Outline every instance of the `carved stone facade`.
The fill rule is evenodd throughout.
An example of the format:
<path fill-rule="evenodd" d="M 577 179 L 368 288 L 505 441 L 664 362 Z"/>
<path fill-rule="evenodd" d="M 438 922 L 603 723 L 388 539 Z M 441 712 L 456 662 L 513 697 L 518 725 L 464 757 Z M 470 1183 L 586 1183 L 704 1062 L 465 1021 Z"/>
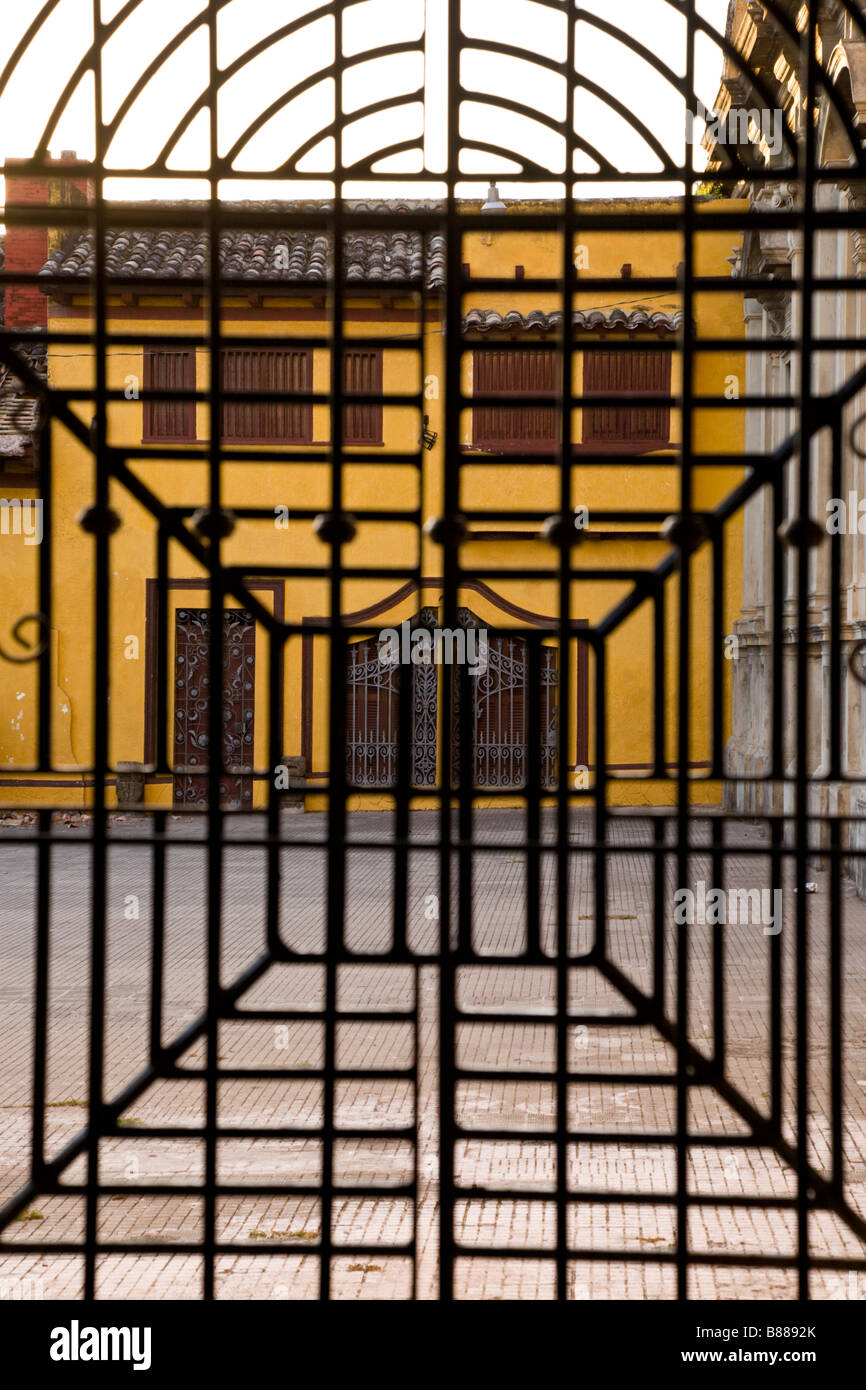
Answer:
<path fill-rule="evenodd" d="M 866 788 L 866 689 L 851 653 L 866 637 L 866 536 L 848 514 L 841 537 L 841 586 L 831 593 L 831 546 L 828 523 L 837 489 L 849 512 L 852 494 L 866 505 L 866 455 L 863 451 L 863 427 L 855 428 L 866 407 L 862 391 L 845 408 L 841 417 L 841 490 L 833 484 L 833 431 L 824 427 L 812 439 L 808 512 L 824 534 L 808 555 L 808 609 L 800 615 L 797 600 L 798 550 L 785 548 L 781 562 L 782 768 L 786 777 L 796 772 L 794 737 L 796 650 L 801 627 L 808 638 L 808 738 L 809 812 L 814 815 L 857 814 L 861 775 Z M 794 785 L 771 780 L 773 719 L 774 537 L 780 523 L 800 513 L 797 450 L 781 468 L 783 482 L 774 508 L 773 490 L 767 485 L 754 494 L 745 507 L 742 611 L 735 628 L 732 735 L 726 749 L 726 808 L 757 816 L 794 810 Z M 797 432 L 799 413 L 787 405 L 772 408 L 773 397 L 797 397 L 801 389 L 799 340 L 804 329 L 802 295 L 785 287 L 810 270 L 815 277 L 866 279 L 866 233 L 849 227 L 820 229 L 813 233 L 811 267 L 807 267 L 801 230 L 766 227 L 748 229 L 741 254 L 732 258 L 734 276 L 770 278 L 780 287 L 743 295 L 748 340 L 780 347 L 747 354 L 746 394 L 765 397 L 768 404 L 747 411 L 746 453 L 769 457 Z M 838 170 L 838 180 L 818 183 L 814 203 L 818 212 L 866 208 L 866 195 L 851 183 L 851 138 L 825 89 L 831 87 L 856 128 L 866 115 L 866 48 L 839 4 L 826 4 L 820 17 L 822 95 L 816 133 L 818 167 Z M 796 52 L 762 5 L 732 6 L 729 34 L 746 57 L 776 90 L 790 130 L 797 130 L 798 97 Z M 812 296 L 811 340 L 866 340 L 866 284 L 863 291 L 828 288 Z M 832 397 L 866 361 L 866 353 L 842 347 L 813 352 L 812 398 Z M 834 601 L 840 605 L 842 780 L 830 778 L 831 615 Z M 795 209 L 803 190 L 781 173 L 786 155 L 779 157 L 780 181 L 747 185 L 754 211 Z M 812 848 L 827 842 L 816 830 Z M 866 881 L 857 890 L 866 897 Z"/>

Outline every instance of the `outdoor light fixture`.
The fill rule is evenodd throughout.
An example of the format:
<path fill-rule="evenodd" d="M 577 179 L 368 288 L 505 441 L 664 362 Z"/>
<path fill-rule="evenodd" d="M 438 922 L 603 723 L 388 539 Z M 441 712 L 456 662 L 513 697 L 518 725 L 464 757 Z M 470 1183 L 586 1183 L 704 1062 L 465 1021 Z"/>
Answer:
<path fill-rule="evenodd" d="M 497 185 L 493 182 L 488 188 L 487 199 L 481 209 L 482 213 L 506 211 L 506 205 L 502 202 Z"/>
<path fill-rule="evenodd" d="M 438 433 L 429 429 L 429 417 L 426 413 L 423 417 L 422 441 L 424 446 L 428 451 L 432 449 L 438 438 Z"/>

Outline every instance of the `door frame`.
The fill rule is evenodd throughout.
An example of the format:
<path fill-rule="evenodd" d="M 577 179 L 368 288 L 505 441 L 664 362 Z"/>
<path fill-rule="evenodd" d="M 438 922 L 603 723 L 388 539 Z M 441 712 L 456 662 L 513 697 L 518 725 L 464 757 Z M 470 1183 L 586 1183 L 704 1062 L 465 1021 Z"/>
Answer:
<path fill-rule="evenodd" d="M 160 585 L 167 591 L 198 591 L 208 594 L 207 576 L 200 578 L 181 578 L 162 580 L 149 577 L 145 579 L 145 640 L 143 761 L 146 768 L 154 768 L 156 764 L 156 727 L 158 648 L 159 639 L 158 622 Z M 273 615 L 276 620 L 283 622 L 285 610 L 285 581 L 263 579 L 244 584 L 249 593 L 268 592 L 273 596 Z M 150 771 L 146 773 L 146 782 L 172 784 L 173 774 Z M 284 697 L 276 713 L 280 747 L 283 752 Z M 253 781 L 260 780 L 269 774 L 252 772 Z M 173 677 L 170 671 L 167 698 L 170 701 Z M 280 645 L 279 656 L 282 666 L 285 647 Z M 285 697 L 284 679 L 280 678 L 280 686 Z M 244 606 L 237 602 L 234 606 Z"/>
<path fill-rule="evenodd" d="M 302 617 L 302 680 L 301 751 L 306 760 L 307 779 L 326 781 L 329 773 L 313 768 L 313 739 L 315 636 L 330 631 L 331 619 L 325 616 Z M 416 593 L 422 598 L 425 589 L 443 589 L 445 579 L 433 576 L 409 581 L 388 595 L 365 608 L 341 615 L 341 625 L 351 627 L 360 627 L 390 612 L 402 602 Z M 588 766 L 589 719 L 588 698 L 589 685 L 588 644 L 579 640 L 577 648 L 576 694 L 577 708 L 574 767 Z M 560 626 L 559 618 L 523 608 L 498 593 L 482 580 L 466 579 L 459 584 L 460 592 L 474 592 L 507 615 L 529 626 L 558 633 Z M 573 619 L 571 629 L 589 628 L 588 619 Z"/>

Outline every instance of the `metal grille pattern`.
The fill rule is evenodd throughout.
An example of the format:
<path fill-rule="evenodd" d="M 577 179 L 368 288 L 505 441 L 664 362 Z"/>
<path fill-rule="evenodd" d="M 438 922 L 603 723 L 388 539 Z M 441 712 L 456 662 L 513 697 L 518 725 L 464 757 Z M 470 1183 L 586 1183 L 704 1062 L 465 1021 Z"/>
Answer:
<path fill-rule="evenodd" d="M 474 1270 L 500 1265 L 535 1271 L 546 1296 L 584 1297 L 598 1265 L 656 1271 L 660 1296 L 698 1297 L 706 1269 L 782 1271 L 781 1297 L 809 1297 L 819 1276 L 865 1271 L 866 1220 L 851 1169 L 844 991 L 843 864 L 859 862 L 849 817 L 813 810 L 807 757 L 814 439 L 830 437 L 834 496 L 842 496 L 843 455 L 866 371 L 858 362 L 844 386 L 821 394 L 815 365 L 825 351 L 860 353 L 861 339 L 814 325 L 815 290 L 857 292 L 857 276 L 818 268 L 819 235 L 862 228 L 861 205 L 828 206 L 819 195 L 840 181 L 840 159 L 821 163 L 819 110 L 839 124 L 846 183 L 858 197 L 866 162 L 849 100 L 830 71 L 822 8 L 763 0 L 799 83 L 799 119 L 771 167 L 729 146 L 717 177 L 752 193 L 748 229 L 798 239 L 802 253 L 781 292 L 771 271 L 743 269 L 735 289 L 745 295 L 781 294 L 779 335 L 748 342 L 752 360 L 793 362 L 791 384 L 772 399 L 787 423 L 773 450 L 698 451 L 692 429 L 701 411 L 758 410 L 768 404 L 761 388 L 732 398 L 702 386 L 701 367 L 740 338 L 697 336 L 703 303 L 732 292 L 732 280 L 698 275 L 698 233 L 724 228 L 740 239 L 746 214 L 699 200 L 694 172 L 582 67 L 576 26 L 614 37 L 694 109 L 695 43 L 712 29 L 691 0 L 673 4 L 687 36 L 683 73 L 604 17 L 552 0 L 537 5 L 561 28 L 558 56 L 531 55 L 565 94 L 561 119 L 527 110 L 518 94 L 474 91 L 466 53 L 510 51 L 495 36 L 467 38 L 458 0 L 430 8 L 446 45 L 447 124 L 438 150 L 394 99 L 371 98 L 364 112 L 393 109 L 388 143 L 349 160 L 346 84 L 361 58 L 346 55 L 347 5 L 332 4 L 335 116 L 274 169 L 238 161 L 271 109 L 223 148 L 217 133 L 222 92 L 246 59 L 218 63 L 219 0 L 203 5 L 209 78 L 148 168 L 108 168 L 107 150 L 150 73 L 184 42 L 179 33 L 107 118 L 102 90 L 110 40 L 137 4 L 131 0 L 106 21 L 94 2 L 92 40 L 23 172 L 40 175 L 67 95 L 90 72 L 97 111 L 90 206 L 7 207 L 7 224 L 88 229 L 92 256 L 82 265 L 93 321 L 46 335 L 48 347 L 91 354 L 93 378 L 82 387 L 46 385 L 27 353 L 46 334 L 5 327 L 0 358 L 53 421 L 37 438 L 44 531 L 33 607 L 3 639 L 2 656 L 38 667 L 36 774 L 62 782 L 53 744 L 58 538 L 71 519 L 55 513 L 58 453 L 70 439 L 93 459 L 92 489 L 81 521 L 93 565 L 91 758 L 84 772 L 89 817 L 75 851 L 88 859 L 87 936 L 72 943 L 87 974 L 87 1065 L 80 1126 L 59 1149 L 48 1130 L 59 883 L 71 844 L 50 801 L 34 802 L 26 852 L 15 835 L 0 843 L 12 876 L 24 865 L 33 930 L 32 1105 L 26 1175 L 1 1212 L 4 1258 L 81 1256 L 83 1296 L 99 1295 L 107 1260 L 166 1253 L 166 1243 L 139 1231 L 111 1235 L 111 1198 L 195 1198 L 201 1223 L 169 1251 L 198 1258 L 203 1296 L 218 1295 L 220 1261 L 304 1259 L 313 1297 L 345 1296 L 344 1262 L 400 1265 L 402 1296 L 472 1296 Z M 171 885 L 182 827 L 151 803 L 122 827 L 111 819 L 111 604 L 125 531 L 116 529 L 121 494 L 152 518 L 157 581 L 152 777 L 171 778 L 169 598 L 176 573 L 207 575 L 211 730 L 224 708 L 228 609 L 249 612 L 263 646 L 268 738 L 263 807 L 228 814 L 223 793 L 232 768 L 210 752 L 199 850 L 204 993 L 195 1015 L 179 1017 L 169 981 Z M 107 263 L 106 235 L 117 227 L 188 229 L 207 249 L 195 272 L 165 276 L 163 290 L 199 296 L 203 327 L 176 339 L 212 364 L 258 346 L 221 312 L 227 295 L 261 295 L 263 279 L 225 266 L 220 247 L 229 232 L 301 231 L 312 251 L 292 291 L 320 296 L 330 336 L 315 341 L 287 322 L 281 349 L 329 355 L 329 389 L 298 378 L 275 405 L 209 371 L 207 386 L 172 394 L 208 418 L 207 440 L 160 446 L 173 468 L 203 469 L 205 503 L 148 482 L 145 451 L 113 440 L 107 413 L 124 392 L 108 378 L 109 349 L 125 344 L 107 310 L 109 294 L 147 290 L 148 276 Z M 352 648 L 375 628 L 346 618 L 348 580 L 368 581 L 371 603 L 401 584 L 422 596 L 423 485 L 438 466 L 442 509 L 428 532 L 442 559 L 435 578 L 442 627 L 457 630 L 467 587 L 547 579 L 557 600 L 548 625 L 503 620 L 490 634 L 498 654 L 525 643 L 525 728 L 544 732 L 545 758 L 527 756 L 520 778 L 485 776 L 484 807 L 476 805 L 474 705 L 438 682 L 438 759 L 419 761 L 395 731 L 429 719 L 431 692 L 408 680 L 382 686 L 394 703 L 383 745 L 391 813 L 358 831 L 347 804 L 369 783 L 347 724 L 347 687 L 360 679 Z M 501 411 L 501 396 L 467 392 L 461 355 L 482 349 L 467 329 L 463 237 L 501 225 L 558 238 L 560 264 L 548 280 L 522 278 L 521 289 L 560 296 L 553 338 L 497 342 L 496 352 L 558 353 L 557 438 L 551 458 L 485 455 L 485 467 L 544 467 L 556 477 L 557 506 L 516 507 L 494 489 L 485 505 L 466 505 L 466 483 L 480 462 L 467 445 L 462 416 L 472 406 Z M 411 261 L 386 284 L 417 307 L 399 342 L 418 367 L 413 388 L 347 391 L 344 365 L 353 237 L 394 228 L 394 209 L 350 200 L 354 185 L 417 180 L 380 164 L 411 150 L 441 194 L 400 207 L 398 229 L 439 248 L 444 355 L 440 452 L 423 447 L 426 266 Z M 663 460 L 623 450 L 636 490 L 592 517 L 598 527 L 666 529 L 667 554 L 641 567 L 575 562 L 573 516 L 583 480 L 617 460 L 616 447 L 582 448 L 574 476 L 575 404 L 610 409 L 610 391 L 574 395 L 574 362 L 586 342 L 596 355 L 632 350 L 673 356 L 679 442 Z M 770 498 L 769 751 L 753 782 L 779 793 L 759 808 L 764 839 L 742 838 L 738 816 L 706 816 L 691 803 L 694 779 L 725 780 L 724 540 L 757 495 Z M 623 297 L 623 284 L 575 267 L 573 248 L 583 233 L 633 231 L 633 213 L 569 196 L 635 181 L 572 116 L 588 92 L 639 132 L 658 160 L 643 184 L 678 187 L 680 202 L 642 214 L 641 232 L 675 232 L 682 252 L 678 275 L 633 277 L 628 295 L 664 294 L 679 305 L 675 336 L 623 345 L 572 321 L 573 295 L 591 292 L 602 305 Z M 234 544 L 285 499 L 270 495 L 225 499 L 224 411 L 326 412 L 329 438 L 314 451 L 294 446 L 292 468 L 327 465 L 329 502 L 292 503 L 292 526 L 317 535 L 322 549 L 272 566 Z M 650 818 L 620 815 L 609 754 L 607 645 L 634 614 L 651 611 L 652 782 L 670 792 L 668 807 Z M 280 705 L 285 672 L 305 640 L 328 649 L 325 833 L 282 814 Z M 147 868 L 146 910 L 135 929 L 149 947 L 146 1017 L 133 1076 L 109 1083 L 110 871 L 133 855 Z M 760 865 L 769 889 L 799 889 L 783 933 L 755 940 L 674 924 L 670 890 L 700 878 L 723 885 L 732 859 Z M 560 183 L 563 196 L 523 212 L 484 213 L 457 197 L 469 153 L 485 176 L 516 160 L 524 185 Z M 754 1010 L 767 1081 L 755 1092 L 736 1065 L 732 979 L 747 949 L 764 984 Z M 754 1250 L 694 1246 L 693 1215 L 780 1213 L 789 1237 Z M 347 412 L 379 403 L 417 418 L 417 448 L 343 452 Z M 268 1230 L 258 1244 L 225 1232 L 222 1204 L 251 1196 L 309 1203 L 304 1231 Z M 105 1158 L 114 1142 L 196 1147 L 199 1177 L 122 1179 Z M 828 759 L 818 778 L 837 788 L 858 780 L 842 760 L 843 642 L 839 604 L 829 604 Z M 205 204 L 112 208 L 104 182 L 111 177 L 206 178 Z M 478 99 L 508 118 L 533 117 L 556 144 L 549 163 L 483 137 L 460 126 Z M 289 1050 L 282 1066 L 224 1060 L 226 1030 L 312 1028 L 311 1060 Z M 332 202 L 244 208 L 229 201 L 240 167 L 246 178 L 332 181 Z M 549 542 L 543 566 L 467 561 L 470 528 L 519 528 Z M 312 1086 L 316 1101 L 299 1121 L 288 1099 L 271 1125 L 232 1115 L 231 1086 Z M 662 1157 L 662 1179 L 616 1185 L 609 1160 L 595 1186 L 576 1177 L 575 1157 L 594 1146 Z M 258 865 L 260 952 L 236 965 L 233 878 L 245 854 Z M 792 1175 L 784 1191 L 730 1194 L 722 1183 L 722 1152 L 774 1156 Z M 669 1240 L 593 1242 L 592 1212 L 667 1212 Z M 521 864 L 513 933 L 487 932 L 477 905 L 479 871 L 505 885 L 515 857 Z M 263 597 L 303 573 L 321 581 L 328 615 L 312 630 Z M 82 1224 L 69 1238 L 38 1238 L 13 1220 L 42 1199 L 77 1200 Z M 156 1088 L 196 1089 L 189 1123 L 125 1122 Z M 694 733 L 692 645 L 695 632 L 711 633 L 709 729 Z M 412 537 L 413 559 L 396 563 L 362 550 L 365 527 L 382 522 Z M 778 100 L 760 69 L 722 40 L 747 102 L 769 110 Z M 350 913 L 356 865 L 376 865 L 374 921 L 358 936 Z M 658 466 L 676 470 L 673 512 L 642 506 L 639 478 Z M 209 125 L 212 159 L 202 172 L 172 154 L 201 112 Z M 276 1146 L 273 1165 L 243 1183 L 225 1155 L 231 1146 Z M 826 864 L 826 918 L 816 925 L 806 891 L 806 846 Z M 743 481 L 718 506 L 703 507 L 703 478 L 723 466 L 743 466 Z M 585 588 L 617 581 L 623 594 L 597 622 L 578 622 Z M 352 1031 L 387 1027 L 389 1043 L 371 1060 L 344 1061 Z M 516 831 L 492 837 L 483 818 L 520 783 Z M 233 443 L 230 461 L 286 467 L 286 452 L 270 439 L 254 453 Z M 349 469 L 384 479 L 378 502 L 355 505 Z M 47 3 L 0 75 L 3 94 L 52 5 Z M 351 1210 L 386 1202 L 389 1216 L 361 1241 Z M 639 866 L 647 900 L 630 913 L 611 910 Z M 576 709 L 577 648 L 589 653 L 590 710 Z M 416 502 L 398 506 L 388 478 L 405 467 L 417 482 Z M 309 176 L 303 159 L 333 136 L 337 165 Z M 860 4 L 836 6 L 849 40 L 866 41 Z M 831 594 L 841 592 L 842 537 L 828 539 Z M 489 1203 L 519 1213 L 508 1239 L 484 1215 Z M 425 49 L 419 38 L 363 51 L 362 60 Z M 421 1024 L 434 1009 L 437 1061 L 425 1066 Z M 710 603 L 695 604 L 694 567 L 709 558 Z M 675 747 L 665 738 L 665 693 L 675 690 L 678 715 Z M 810 1118 L 817 1089 L 826 1100 L 827 1128 L 818 1144 Z M 492 1069 L 473 1041 L 487 1027 L 499 1037 Z M 559 719 L 541 717 L 555 657 Z M 590 720 L 590 766 L 575 755 L 580 717 Z M 260 50 L 304 30 L 306 14 L 261 41 Z M 389 339 L 352 334 L 351 348 L 388 352 Z M 825 1254 L 815 1244 L 823 1222 L 845 1235 Z M 658 394 L 627 395 L 628 409 L 658 412 Z M 514 276 L 488 276 L 480 289 L 513 292 Z M 382 1102 L 353 1119 L 351 1091 Z M 725 1112 L 718 1123 L 700 1122 L 707 1095 Z M 648 1096 L 659 1096 L 665 1124 L 646 1122 Z M 409 808 L 419 784 L 429 798 L 420 821 Z M 34 275 L 5 271 L 6 295 Z M 814 1061 L 814 1021 L 822 1036 L 821 1069 Z"/>

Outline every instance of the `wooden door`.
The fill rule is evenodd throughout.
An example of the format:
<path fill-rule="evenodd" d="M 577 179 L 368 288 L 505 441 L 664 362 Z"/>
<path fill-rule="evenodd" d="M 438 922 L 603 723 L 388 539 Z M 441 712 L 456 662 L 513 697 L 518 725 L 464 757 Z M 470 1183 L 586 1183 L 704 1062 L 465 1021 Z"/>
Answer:
<path fill-rule="evenodd" d="M 175 764 L 174 805 L 204 808 L 208 806 L 208 772 L 212 731 L 211 686 L 211 638 L 209 609 L 182 608 L 176 611 L 174 742 Z M 251 808 L 254 758 L 255 626 L 250 612 L 232 609 L 224 612 L 222 726 L 221 731 L 222 768 L 220 778 L 220 805 L 226 809 Z"/>

